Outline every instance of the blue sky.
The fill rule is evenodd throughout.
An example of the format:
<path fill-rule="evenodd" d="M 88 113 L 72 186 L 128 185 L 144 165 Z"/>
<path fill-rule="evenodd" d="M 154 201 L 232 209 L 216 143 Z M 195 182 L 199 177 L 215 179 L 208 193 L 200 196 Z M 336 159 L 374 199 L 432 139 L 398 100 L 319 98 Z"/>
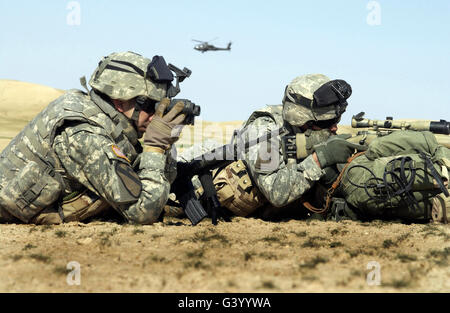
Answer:
<path fill-rule="evenodd" d="M 371 118 L 383 118 L 387 115 L 402 118 L 450 119 L 450 1 L 349 0 L 345 1 L 318 0 L 314 1 L 233 1 L 192 0 L 152 1 L 84 0 L 76 1 L 80 8 L 79 25 L 69 25 L 75 11 L 66 0 L 29 1 L 21 0 L 0 0 L 0 79 L 11 79 L 36 83 L 62 89 L 79 88 L 79 77 L 86 75 L 88 79 L 102 57 L 116 51 L 134 51 L 149 57 L 162 54 L 167 61 L 181 68 L 188 67 L 194 73 L 181 85 L 182 91 L 177 97 L 188 98 L 202 107 L 202 119 L 214 121 L 244 120 L 255 110 L 267 104 L 280 104 L 285 86 L 296 76 L 311 73 L 322 73 L 333 79 L 344 79 L 352 85 L 353 93 L 342 122 L 349 125 L 352 115 L 364 110 Z M 221 47 L 232 41 L 232 50 L 202 53 L 193 50 L 193 39 L 208 40 L 218 37 L 212 43 Z"/>

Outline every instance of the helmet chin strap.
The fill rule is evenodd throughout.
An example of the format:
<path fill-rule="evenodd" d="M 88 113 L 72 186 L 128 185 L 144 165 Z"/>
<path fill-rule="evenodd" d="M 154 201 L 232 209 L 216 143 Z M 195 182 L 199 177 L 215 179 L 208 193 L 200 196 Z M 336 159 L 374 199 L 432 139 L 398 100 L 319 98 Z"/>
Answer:
<path fill-rule="evenodd" d="M 296 126 L 289 124 L 291 128 L 293 133 L 303 133 L 304 131 L 301 126 Z"/>
<path fill-rule="evenodd" d="M 138 132 L 138 122 L 140 113 L 142 109 L 140 105 L 135 100 L 135 108 L 133 113 L 130 119 L 133 121 L 133 125 L 136 131 Z"/>

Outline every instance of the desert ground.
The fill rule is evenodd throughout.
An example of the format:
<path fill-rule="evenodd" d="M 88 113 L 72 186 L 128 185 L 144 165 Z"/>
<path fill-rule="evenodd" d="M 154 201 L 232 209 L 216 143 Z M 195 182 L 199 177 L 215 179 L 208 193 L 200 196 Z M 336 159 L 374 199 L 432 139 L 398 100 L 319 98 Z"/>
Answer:
<path fill-rule="evenodd" d="M 220 222 L 215 227 L 207 218 L 194 227 L 186 218 L 166 217 L 162 222 L 144 226 L 125 224 L 113 218 L 82 223 L 74 222 L 60 225 L 46 226 L 7 224 L 0 225 L 0 292 L 205 292 L 268 292 L 272 293 L 313 292 L 373 292 L 377 293 L 396 292 L 450 292 L 450 226 L 441 224 L 405 224 L 398 222 L 375 221 L 370 223 L 353 221 L 327 222 L 312 220 L 284 219 L 274 222 L 253 218 L 233 218 L 231 222 Z M 62 94 L 62 90 L 19 81 L 0 80 L 0 149 L 4 148 L 26 123 L 49 102 Z M 234 129 L 240 125 L 241 121 L 223 123 L 202 121 L 197 128 L 184 132 L 178 144 L 181 149 L 189 146 L 192 138 L 196 137 L 227 141 Z"/>

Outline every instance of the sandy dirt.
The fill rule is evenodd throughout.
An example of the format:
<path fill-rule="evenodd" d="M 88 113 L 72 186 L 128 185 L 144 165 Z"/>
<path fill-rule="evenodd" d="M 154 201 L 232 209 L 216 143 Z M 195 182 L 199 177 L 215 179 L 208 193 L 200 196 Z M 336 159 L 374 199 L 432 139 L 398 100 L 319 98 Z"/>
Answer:
<path fill-rule="evenodd" d="M 449 226 L 416 224 L 410 225 L 377 221 L 370 223 L 347 221 L 340 222 L 304 221 L 294 220 L 279 222 L 269 222 L 257 219 L 234 218 L 232 222 L 223 222 L 214 227 L 207 219 L 192 227 L 187 219 L 166 218 L 164 222 L 146 226 L 138 226 L 111 222 L 71 223 L 53 226 L 15 225 L 0 225 L 0 292 L 361 292 L 450 292 L 449 242 L 450 232 Z M 75 268 L 67 267 L 73 260 L 80 265 L 79 285 L 69 285 L 76 282 Z M 373 285 L 378 277 L 380 285 Z"/>
<path fill-rule="evenodd" d="M 450 226 L 439 224 L 410 224 L 376 221 L 369 223 L 347 221 L 337 222 L 308 221 L 295 219 L 273 222 L 256 219 L 234 218 L 230 223 L 221 222 L 215 227 L 207 219 L 192 227 L 187 219 L 168 217 L 162 222 L 147 226 L 127 225 L 114 220 L 46 226 L 5 224 L 0 226 L 0 292 L 276 292 L 450 292 Z M 63 92 L 51 88 L 2 80 L 0 84 L 0 149 L 4 148 L 9 141 L 43 106 Z M 229 138 L 226 129 L 241 124 L 237 121 L 228 123 L 205 123 L 209 138 Z M 16 102 L 17 95 L 32 95 L 32 91 L 43 98 L 34 95 L 26 104 Z M 198 135 L 193 132 L 179 143 L 188 145 L 191 139 Z M 217 125 L 222 131 L 212 132 L 209 125 Z M 15 108 L 14 114 L 7 109 Z M 38 104 L 31 105 L 32 100 Z"/>

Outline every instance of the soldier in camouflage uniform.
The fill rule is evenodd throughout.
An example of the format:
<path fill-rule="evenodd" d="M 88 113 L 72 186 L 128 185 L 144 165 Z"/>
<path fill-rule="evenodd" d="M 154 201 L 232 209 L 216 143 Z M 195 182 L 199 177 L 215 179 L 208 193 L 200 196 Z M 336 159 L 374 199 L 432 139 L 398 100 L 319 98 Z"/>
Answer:
<path fill-rule="evenodd" d="M 163 113 L 171 101 L 166 96 L 173 77 L 163 58 L 157 55 L 151 60 L 131 52 L 112 54 L 102 59 L 89 82 L 92 89 L 88 94 L 78 90 L 70 90 L 51 103 L 28 124 L 10 143 L 0 155 L 0 222 L 19 223 L 53 224 L 71 221 L 82 221 L 99 214 L 111 207 L 130 223 L 149 224 L 157 221 L 168 198 L 170 185 L 176 175 L 176 163 L 171 157 L 170 149 L 178 137 L 172 130 L 185 119 L 184 114 L 179 114 L 183 108 L 183 103 L 177 103 L 167 114 Z M 144 148 L 138 140 L 144 135 Z M 161 104 L 154 111 L 156 102 Z"/>
<path fill-rule="evenodd" d="M 214 182 L 220 204 L 237 216 L 248 216 L 257 213 L 268 219 L 293 206 L 297 211 L 301 211 L 300 198 L 326 174 L 322 169 L 332 164 L 345 161 L 353 152 L 355 148 L 364 150 L 364 147 L 346 142 L 343 138 L 337 138 L 336 144 L 327 148 L 334 150 L 330 157 L 326 158 L 324 152 L 316 153 L 312 150 L 315 144 L 326 141 L 330 137 L 336 135 L 337 125 L 347 106 L 346 99 L 351 95 L 351 87 L 344 80 L 331 80 L 323 74 L 312 74 L 296 77 L 286 88 L 282 105 L 269 106 L 252 114 L 239 131 L 239 138 L 234 138 L 237 143 L 243 138 L 249 143 L 256 138 L 266 137 L 243 153 L 241 159 L 214 173 Z M 182 162 L 197 157 L 189 151 L 184 151 L 179 157 Z M 270 139 L 265 135 L 271 133 Z"/>

